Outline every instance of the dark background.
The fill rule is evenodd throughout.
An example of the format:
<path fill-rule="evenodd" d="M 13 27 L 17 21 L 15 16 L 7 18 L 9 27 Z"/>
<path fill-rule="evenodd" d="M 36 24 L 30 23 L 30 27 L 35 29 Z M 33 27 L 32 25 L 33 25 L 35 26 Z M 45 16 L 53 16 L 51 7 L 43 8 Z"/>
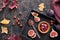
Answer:
<path fill-rule="evenodd" d="M 38 8 L 38 5 L 43 2 L 44 4 L 45 2 L 45 8 L 43 12 L 40 13 L 45 14 L 46 14 L 46 10 L 50 9 L 51 8 L 50 5 L 51 7 L 50 3 L 51 5 L 51 0 L 18 0 L 19 7 L 18 8 L 11 11 L 10 11 L 8 7 L 9 5 L 5 8 L 4 8 L 2 12 L 0 12 L 0 19 L 1 21 L 4 17 L 5 14 L 5 18 L 12 20 L 10 21 L 12 22 L 8 25 L 4 25 L 7 26 L 9 30 L 9 34 L 16 33 L 16 35 L 19 35 L 19 37 L 24 28 L 28 18 L 30 14 L 31 10 L 35 10 L 39 12 L 40 12 Z M 22 12 L 23 15 L 20 17 L 19 17 L 22 22 L 24 26 L 22 29 L 22 31 L 17 25 L 13 26 L 11 25 L 14 20 L 12 17 L 15 15 L 18 17 L 18 13 L 21 12 Z M 35 39 L 37 40 L 60 40 L 57 38 L 60 38 L 60 37 L 59 37 L 52 39 L 47 35 L 49 34 L 45 34 L 48 36 L 45 36 L 40 39 Z M 9 4 L 13 1 L 11 0 L 10 0 L 11 2 Z M 34 39 L 30 39 L 33 40 L 34 40 Z M 2 26 L 1 24 L 0 26 Z M 0 0 L 0 1 L 1 1 L 2 0 Z M 23 33 L 23 35 L 24 35 L 24 34 Z M 24 40 L 25 40 L 25 39 L 24 38 Z"/>

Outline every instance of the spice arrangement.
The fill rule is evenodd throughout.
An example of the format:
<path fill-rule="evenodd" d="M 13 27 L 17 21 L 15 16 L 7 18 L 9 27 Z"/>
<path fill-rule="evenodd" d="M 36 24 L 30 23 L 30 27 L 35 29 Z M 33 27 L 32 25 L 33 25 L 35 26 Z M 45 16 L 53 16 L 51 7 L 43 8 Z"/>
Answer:
<path fill-rule="evenodd" d="M 18 34 L 16 34 L 16 33 L 19 33 L 19 35 L 21 35 L 22 30 L 25 28 L 23 26 L 24 26 L 23 21 L 21 21 L 22 20 L 21 17 L 23 13 L 20 10 L 19 13 L 15 13 L 13 12 L 14 11 L 14 9 L 17 9 L 19 5 L 18 5 L 18 0 L 1 0 L 2 2 L 1 2 L 0 10 L 1 9 L 0 12 L 4 12 L 4 13 L 2 13 L 3 14 L 2 17 L 1 17 L 2 19 L 0 19 L 0 25 L 1 27 L 0 27 L 0 35 L 1 35 L 1 37 L 0 40 L 22 40 L 22 37 L 20 38 L 20 36 L 18 36 Z M 6 13 L 9 12 L 8 14 Z M 6 10 L 8 10 L 7 12 Z M 10 13 L 10 15 L 8 15 Z M 12 15 L 11 13 L 13 13 Z M 13 29 L 14 26 L 14 29 Z M 11 12 L 11 11 L 13 11 Z M 7 17 L 7 16 L 9 16 Z M 15 33 L 15 32 L 17 32 Z M 2 35 L 4 35 L 2 36 Z M 16 14 L 17 14 L 17 15 Z M 15 28 L 16 27 L 16 28 Z M 24 37 L 25 38 L 25 37 Z M 27 38 L 26 38 L 27 39 Z"/>

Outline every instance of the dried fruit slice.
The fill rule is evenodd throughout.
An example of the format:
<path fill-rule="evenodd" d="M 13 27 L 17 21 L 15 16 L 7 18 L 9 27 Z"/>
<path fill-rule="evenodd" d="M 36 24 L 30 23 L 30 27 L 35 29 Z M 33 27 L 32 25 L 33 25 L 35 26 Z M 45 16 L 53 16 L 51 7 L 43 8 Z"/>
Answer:
<path fill-rule="evenodd" d="M 28 32 L 28 36 L 32 37 L 35 33 L 33 29 L 30 29 Z"/>
<path fill-rule="evenodd" d="M 0 23 L 5 24 L 9 24 L 10 22 L 11 21 L 4 18 Z"/>
<path fill-rule="evenodd" d="M 53 38 L 58 36 L 58 33 L 52 29 L 51 34 L 50 32 L 50 37 Z"/>
<path fill-rule="evenodd" d="M 34 19 L 35 22 L 39 22 L 40 20 L 40 18 L 35 16 Z"/>
<path fill-rule="evenodd" d="M 33 37 L 32 35 L 32 38 L 35 38 L 36 36 L 36 32 Z"/>
<path fill-rule="evenodd" d="M 34 12 L 30 13 L 34 16 L 38 16 L 38 13 Z"/>
<path fill-rule="evenodd" d="M 50 29 L 50 25 L 47 23 L 49 22 L 43 21 L 39 23 L 38 26 L 38 30 L 42 33 L 47 33 Z"/>
<path fill-rule="evenodd" d="M 54 21 L 52 20 L 50 20 L 50 24 L 53 25 L 54 23 Z"/>
<path fill-rule="evenodd" d="M 28 36 L 32 37 L 30 38 L 35 38 L 36 36 L 36 34 L 33 29 L 30 29 L 28 32 Z"/>
<path fill-rule="evenodd" d="M 28 23 L 30 26 L 35 24 L 34 23 L 31 19 L 28 21 Z"/>

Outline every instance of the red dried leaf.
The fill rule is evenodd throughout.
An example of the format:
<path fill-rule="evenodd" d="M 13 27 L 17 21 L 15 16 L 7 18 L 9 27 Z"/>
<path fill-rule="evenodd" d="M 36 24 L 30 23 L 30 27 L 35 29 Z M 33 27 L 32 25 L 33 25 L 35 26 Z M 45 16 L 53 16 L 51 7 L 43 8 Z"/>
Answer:
<path fill-rule="evenodd" d="M 21 39 L 23 38 L 18 36 L 14 34 L 12 35 L 9 37 L 8 36 L 8 40 L 23 40 Z"/>
<path fill-rule="evenodd" d="M 2 5 L 3 5 L 2 8 L 6 7 L 7 3 L 8 5 L 8 0 L 3 0 Z"/>
<path fill-rule="evenodd" d="M 18 6 L 17 2 L 14 1 L 9 7 L 11 9 L 18 8 Z"/>

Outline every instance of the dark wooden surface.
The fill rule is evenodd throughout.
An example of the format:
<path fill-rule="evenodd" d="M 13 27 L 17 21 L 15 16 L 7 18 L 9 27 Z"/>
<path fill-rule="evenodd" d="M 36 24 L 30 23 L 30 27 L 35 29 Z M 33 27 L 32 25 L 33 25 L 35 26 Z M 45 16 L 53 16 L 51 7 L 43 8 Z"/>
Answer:
<path fill-rule="evenodd" d="M 1 21 L 4 17 L 5 14 L 5 18 L 10 19 L 12 23 L 13 22 L 15 20 L 12 18 L 15 14 L 18 18 L 18 13 L 21 12 L 23 13 L 21 14 L 23 14 L 20 18 L 23 24 L 24 25 L 25 25 L 25 24 L 27 21 L 29 14 L 30 16 L 30 12 L 31 10 L 35 10 L 39 12 L 40 12 L 38 8 L 38 5 L 43 2 L 45 3 L 45 9 L 42 13 L 42 14 L 46 14 L 46 12 L 45 11 L 51 8 L 50 7 L 51 0 L 18 0 L 19 7 L 17 9 L 13 10 L 12 11 L 14 12 L 9 11 L 9 7 L 8 9 L 9 4 L 6 8 L 5 7 L 1 13 L 0 11 L 0 19 Z M 14 26 L 13 27 L 11 22 L 9 25 L 5 25 L 7 26 L 9 30 L 9 34 L 15 33 L 20 36 L 21 32 L 21 29 L 16 25 Z M 58 40 L 58 38 L 54 39 L 49 38 L 48 35 L 46 37 L 45 35 L 43 39 L 43 37 L 40 39 L 35 39 L 38 40 Z M 9 3 L 10 4 L 12 1 Z M 0 26 L 2 26 L 1 24 Z M 24 26 L 22 26 L 24 27 L 26 26 Z M 22 28 L 22 30 L 23 30 L 23 29 Z M 24 40 L 25 40 L 25 39 L 24 38 Z M 31 40 L 32 40 L 32 39 L 31 38 Z"/>

